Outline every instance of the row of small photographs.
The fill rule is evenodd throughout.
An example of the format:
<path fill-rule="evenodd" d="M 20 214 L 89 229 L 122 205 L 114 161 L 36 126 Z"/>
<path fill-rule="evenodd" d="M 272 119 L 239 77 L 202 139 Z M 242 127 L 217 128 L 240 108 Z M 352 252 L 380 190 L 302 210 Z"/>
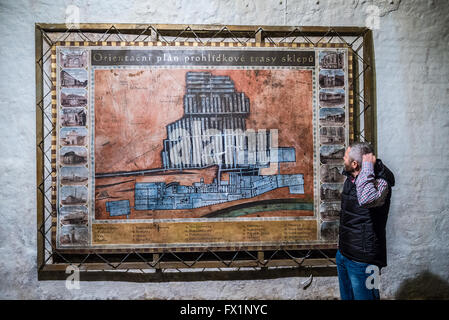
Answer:
<path fill-rule="evenodd" d="M 325 69 L 342 69 L 345 67 L 344 60 L 344 52 L 330 51 L 321 51 L 319 54 L 319 64 L 320 68 Z"/>
<path fill-rule="evenodd" d="M 63 107 L 71 108 L 76 107 L 85 107 L 87 104 L 87 93 L 86 89 L 82 89 L 76 88 L 78 89 L 68 88 L 62 88 L 61 90 L 60 101 L 60 105 Z"/>
<path fill-rule="evenodd" d="M 322 202 L 320 206 L 320 216 L 322 221 L 320 226 L 321 232 L 321 239 L 330 241 L 333 240 L 337 240 L 338 236 L 339 228 L 339 219 L 341 208 L 341 195 L 343 188 L 343 183 L 325 183 L 321 185 L 320 195 Z"/>
<path fill-rule="evenodd" d="M 341 194 L 345 177 L 341 174 L 344 166 L 337 164 L 343 164 L 343 157 L 345 150 L 344 145 L 334 145 L 339 143 L 343 144 L 345 140 L 345 133 L 343 125 L 345 124 L 345 110 L 343 109 L 345 102 L 345 93 L 343 88 L 345 83 L 344 64 L 344 53 L 333 51 L 321 51 L 319 55 L 319 65 L 321 69 L 319 75 L 319 84 L 321 89 L 319 93 L 320 109 L 320 140 L 321 145 L 320 149 L 320 161 L 323 164 L 320 169 L 321 183 L 320 198 L 323 201 L 320 206 L 320 214 L 322 221 L 320 228 L 321 239 L 328 241 L 338 241 L 339 223 L 340 206 Z"/>
<path fill-rule="evenodd" d="M 319 84 L 321 88 L 329 89 L 332 88 L 340 88 L 344 87 L 345 83 L 345 75 L 343 70 L 339 69 L 335 70 L 320 70 L 319 75 Z"/>
<path fill-rule="evenodd" d="M 86 108 L 88 99 L 87 94 L 88 74 L 86 69 L 88 65 L 88 51 L 77 49 L 60 49 L 59 66 L 63 68 L 60 72 L 60 84 L 62 88 L 60 96 L 60 122 L 61 126 L 59 140 L 61 146 L 60 153 L 61 168 L 59 174 L 61 187 L 60 192 L 60 200 L 59 221 L 61 225 L 59 229 L 59 241 L 61 246 L 82 246 L 88 244 L 88 210 L 86 206 L 88 201 L 88 188 L 84 185 L 88 184 L 87 150 L 84 146 L 88 143 L 87 139 L 88 131 L 86 127 L 87 123 L 87 113 Z"/>
<path fill-rule="evenodd" d="M 87 116 L 86 109 L 82 107 L 76 107 L 74 108 L 61 108 L 60 117 L 60 123 L 62 127 L 73 127 L 86 126 L 87 122 Z"/>
<path fill-rule="evenodd" d="M 343 183 L 325 183 L 321 185 L 320 195 L 322 200 L 327 201 L 320 204 L 320 216 L 322 221 L 320 228 L 321 239 L 328 241 L 337 241 L 339 232 L 339 219 L 341 208 L 341 195 L 343 188 Z M 341 173 L 342 167 L 338 167 L 336 171 Z"/>
<path fill-rule="evenodd" d="M 62 165 L 67 166 L 76 166 L 85 165 L 87 162 L 87 148 L 84 147 L 72 146 L 68 147 L 62 147 L 60 150 L 60 161 Z"/>
<path fill-rule="evenodd" d="M 61 246 L 68 245 L 88 245 L 88 231 L 87 227 L 88 217 L 88 212 L 87 207 L 83 205 L 87 203 L 87 187 L 61 187 L 61 196 L 62 198 L 61 203 L 65 205 L 59 209 L 59 220 L 61 225 L 59 228 L 59 242 Z"/>
<path fill-rule="evenodd" d="M 345 101 L 345 90 L 343 89 L 320 89 L 319 94 L 319 99 L 320 107 L 344 107 Z"/>
<path fill-rule="evenodd" d="M 322 164 L 343 164 L 343 159 L 345 152 L 345 146 L 343 145 L 326 145 L 320 147 L 320 160 Z"/>
<path fill-rule="evenodd" d="M 88 244 L 88 226 L 79 226 L 69 225 L 67 226 L 62 226 L 59 230 L 59 242 L 61 246 L 67 245 L 72 246 L 83 246 Z"/>
<path fill-rule="evenodd" d="M 67 225 L 87 225 L 88 221 L 88 210 L 86 206 L 62 206 L 59 210 L 59 212 L 60 222 L 62 226 Z"/>
<path fill-rule="evenodd" d="M 83 68 L 87 67 L 88 59 L 88 54 L 87 50 L 75 49 L 61 49 L 60 52 L 60 59 L 59 63 L 61 67 L 66 68 Z"/>
<path fill-rule="evenodd" d="M 60 81 L 61 87 L 68 88 L 85 88 L 87 85 L 88 81 L 88 77 L 87 70 L 85 69 L 62 69 L 60 73 Z"/>

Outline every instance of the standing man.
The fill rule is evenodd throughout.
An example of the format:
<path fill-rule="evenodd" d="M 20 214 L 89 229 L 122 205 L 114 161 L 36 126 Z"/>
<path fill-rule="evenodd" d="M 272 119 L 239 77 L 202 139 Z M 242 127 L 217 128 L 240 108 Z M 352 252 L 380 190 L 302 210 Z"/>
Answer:
<path fill-rule="evenodd" d="M 342 193 L 338 250 L 336 257 L 341 299 L 346 300 L 376 300 L 380 299 L 378 287 L 379 279 L 374 279 L 374 286 L 371 278 L 378 276 L 381 268 L 387 266 L 386 255 L 386 228 L 391 196 L 391 188 L 394 184 L 394 175 L 380 160 L 375 157 L 373 147 L 367 143 L 356 142 L 350 145 L 347 149 L 344 156 L 344 169 L 343 174 L 347 176 Z"/>

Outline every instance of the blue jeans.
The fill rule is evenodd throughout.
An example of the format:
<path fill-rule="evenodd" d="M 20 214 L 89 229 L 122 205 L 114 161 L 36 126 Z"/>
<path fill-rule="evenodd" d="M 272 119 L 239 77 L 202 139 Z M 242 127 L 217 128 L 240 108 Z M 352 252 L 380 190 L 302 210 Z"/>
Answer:
<path fill-rule="evenodd" d="M 338 249 L 336 256 L 336 261 L 339 281 L 340 295 L 342 300 L 380 300 L 379 289 L 368 289 L 366 285 L 366 280 L 372 273 L 366 273 L 366 269 L 371 264 L 358 262 L 349 259 L 342 255 Z"/>

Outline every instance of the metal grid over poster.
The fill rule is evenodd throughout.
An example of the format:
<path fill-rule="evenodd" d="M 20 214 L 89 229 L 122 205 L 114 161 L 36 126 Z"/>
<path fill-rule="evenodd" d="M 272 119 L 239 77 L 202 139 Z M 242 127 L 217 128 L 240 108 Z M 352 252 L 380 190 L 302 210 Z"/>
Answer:
<path fill-rule="evenodd" d="M 117 43 L 102 46 L 89 44 L 76 46 L 57 45 L 56 50 L 56 134 L 57 146 L 56 169 L 57 211 L 56 244 L 58 249 L 143 250 L 221 248 L 229 250 L 248 247 L 268 248 L 283 245 L 302 245 L 311 247 L 315 244 L 335 244 L 335 198 L 327 200 L 323 187 L 339 188 L 339 153 L 348 143 L 347 88 L 347 69 L 344 62 L 328 70 L 321 65 L 322 52 L 334 52 L 345 62 L 348 49 L 342 48 L 332 50 L 303 45 L 278 47 L 266 46 L 158 46 L 154 43 Z"/>

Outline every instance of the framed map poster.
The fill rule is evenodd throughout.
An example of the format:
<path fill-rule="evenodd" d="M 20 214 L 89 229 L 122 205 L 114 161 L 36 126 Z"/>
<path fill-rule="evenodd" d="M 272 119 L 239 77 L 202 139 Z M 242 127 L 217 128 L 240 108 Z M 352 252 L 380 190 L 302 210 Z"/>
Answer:
<path fill-rule="evenodd" d="M 52 48 L 52 72 L 55 76 L 56 95 L 53 102 L 56 130 L 54 138 L 56 153 L 54 164 L 56 176 L 54 185 L 57 215 L 52 241 L 58 250 L 70 252 L 97 250 L 113 252 L 131 248 L 149 252 L 167 248 L 183 251 L 219 248 L 230 250 L 237 248 L 270 248 L 282 245 L 309 247 L 324 245 L 335 246 L 338 232 L 339 199 L 344 178 L 341 174 L 345 149 L 349 142 L 349 112 L 351 92 L 348 88 L 348 79 L 352 76 L 350 51 L 344 45 L 320 46 L 294 44 L 277 47 L 260 45 L 246 47 L 225 43 L 199 47 L 192 44 L 163 45 L 156 42 L 106 42 L 102 44 L 83 42 L 60 42 Z"/>
<path fill-rule="evenodd" d="M 337 245 L 344 149 L 353 141 L 367 141 L 376 146 L 376 101 L 373 31 L 364 27 L 242 26 L 146 24 L 82 24 L 78 25 L 35 23 L 37 263 L 39 280 L 67 279 L 67 272 L 79 270 L 84 280 L 170 281 L 263 278 L 305 275 L 312 270 L 322 276 L 335 275 L 335 256 Z"/>

